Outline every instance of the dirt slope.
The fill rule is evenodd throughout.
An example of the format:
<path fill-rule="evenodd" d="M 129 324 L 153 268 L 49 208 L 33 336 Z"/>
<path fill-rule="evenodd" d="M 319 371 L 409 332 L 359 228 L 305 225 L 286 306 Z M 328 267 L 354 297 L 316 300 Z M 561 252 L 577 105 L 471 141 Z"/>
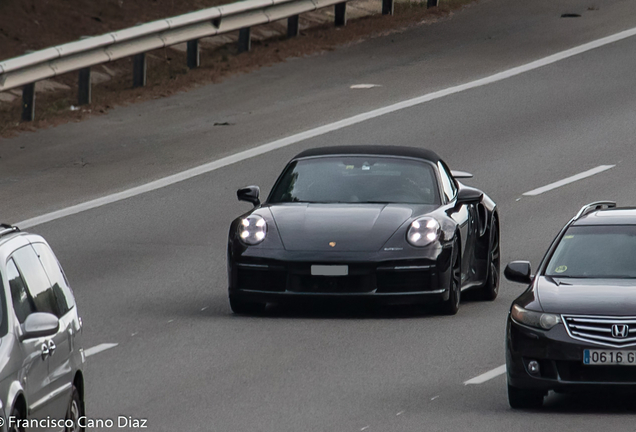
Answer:
<path fill-rule="evenodd" d="M 21 88 L 0 93 L 0 141 L 17 133 L 84 119 L 104 113 L 115 106 L 163 97 L 201 85 L 219 81 L 230 75 L 247 72 L 290 58 L 331 50 L 338 46 L 357 42 L 367 38 L 404 30 L 410 26 L 431 23 L 476 0 L 441 0 L 438 8 L 426 9 L 426 0 L 396 0 L 395 16 L 370 15 L 348 21 L 347 27 L 334 29 L 332 17 L 323 23 L 308 22 L 317 18 L 307 14 L 301 15 L 301 36 L 292 39 L 276 36 L 253 41 L 253 51 L 237 55 L 235 44 L 224 43 L 212 49 L 202 48 L 200 68 L 190 70 L 186 67 L 185 52 L 169 48 L 148 52 L 148 82 L 145 88 L 131 88 L 132 58 L 126 58 L 92 68 L 92 104 L 80 107 L 73 106 L 77 103 L 77 72 L 66 74 L 36 84 L 36 120 L 32 122 L 21 122 Z M 99 5 L 87 0 L 0 0 L 0 59 L 19 55 L 28 49 L 34 50 L 76 40 L 81 36 L 96 35 L 146 22 L 228 2 L 227 0 L 103 0 Z M 214 38 L 227 38 L 226 34 Z M 282 23 L 283 35 L 286 28 Z"/>
<path fill-rule="evenodd" d="M 83 36 L 93 36 L 133 26 L 139 23 L 151 21 L 230 2 L 230 0 L 62 0 L 0 0 L 0 60 L 18 56 L 29 50 L 36 50 L 59 44 L 76 40 Z"/>

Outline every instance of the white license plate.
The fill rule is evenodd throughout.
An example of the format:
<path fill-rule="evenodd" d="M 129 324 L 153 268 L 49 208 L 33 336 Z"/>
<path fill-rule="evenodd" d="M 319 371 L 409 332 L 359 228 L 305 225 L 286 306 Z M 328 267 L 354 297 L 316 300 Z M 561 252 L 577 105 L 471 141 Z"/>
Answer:
<path fill-rule="evenodd" d="M 311 265 L 311 275 L 318 276 L 344 276 L 348 275 L 348 265 Z"/>
<path fill-rule="evenodd" d="M 601 350 L 584 350 L 584 354 L 583 365 L 613 365 L 636 366 L 636 351 Z"/>

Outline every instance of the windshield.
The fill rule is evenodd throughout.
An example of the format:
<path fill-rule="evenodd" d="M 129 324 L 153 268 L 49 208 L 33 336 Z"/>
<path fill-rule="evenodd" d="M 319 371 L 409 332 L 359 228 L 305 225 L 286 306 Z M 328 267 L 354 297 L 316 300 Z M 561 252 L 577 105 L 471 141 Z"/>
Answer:
<path fill-rule="evenodd" d="M 546 275 L 555 277 L 604 278 L 636 278 L 636 226 L 573 226 L 568 229 L 556 249 L 546 269 Z"/>
<path fill-rule="evenodd" d="M 268 203 L 304 202 L 317 203 L 399 203 L 422 204 L 439 204 L 439 197 L 437 184 L 433 166 L 427 163 L 413 160 L 385 157 L 342 156 L 302 160 L 294 162 L 286 169 L 269 198 Z"/>

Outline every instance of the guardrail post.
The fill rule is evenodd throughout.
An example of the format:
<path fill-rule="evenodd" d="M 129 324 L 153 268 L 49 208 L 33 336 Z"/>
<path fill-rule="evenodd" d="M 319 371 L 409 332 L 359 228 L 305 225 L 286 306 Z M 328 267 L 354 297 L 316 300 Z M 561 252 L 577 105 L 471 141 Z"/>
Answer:
<path fill-rule="evenodd" d="M 91 72 L 90 67 L 79 69 L 78 90 L 78 105 L 86 105 L 91 103 Z"/>
<path fill-rule="evenodd" d="M 427 8 L 436 7 L 438 7 L 439 1 L 440 0 L 427 0 Z"/>
<path fill-rule="evenodd" d="M 22 96 L 23 100 L 22 121 L 33 121 L 35 116 L 35 83 L 30 83 L 23 86 L 23 91 Z"/>
<path fill-rule="evenodd" d="M 346 24 L 346 2 L 341 2 L 343 3 L 339 3 L 335 4 L 335 25 L 338 26 L 345 26 Z"/>
<path fill-rule="evenodd" d="M 191 70 L 200 66 L 200 61 L 199 40 L 195 39 L 187 42 L 187 67 Z"/>
<path fill-rule="evenodd" d="M 287 23 L 287 37 L 289 38 L 298 36 L 299 32 L 299 15 L 296 15 L 289 17 Z"/>
<path fill-rule="evenodd" d="M 141 53 L 133 56 L 133 87 L 141 87 L 146 85 L 146 75 L 147 65 L 145 53 Z"/>
<path fill-rule="evenodd" d="M 240 53 L 250 51 L 251 47 L 251 27 L 240 29 L 239 33 L 238 44 L 238 52 Z"/>
<path fill-rule="evenodd" d="M 394 1 L 392 0 L 382 0 L 382 14 L 385 15 L 393 15 L 394 13 Z"/>

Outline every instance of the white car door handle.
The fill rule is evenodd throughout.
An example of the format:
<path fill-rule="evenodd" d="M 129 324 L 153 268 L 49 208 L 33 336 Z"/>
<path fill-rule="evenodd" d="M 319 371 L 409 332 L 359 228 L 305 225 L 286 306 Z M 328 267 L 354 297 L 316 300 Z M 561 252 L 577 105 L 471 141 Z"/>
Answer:
<path fill-rule="evenodd" d="M 41 351 L 42 359 L 45 359 L 50 353 L 50 351 L 49 346 L 45 343 L 44 342 L 41 346 Z"/>

